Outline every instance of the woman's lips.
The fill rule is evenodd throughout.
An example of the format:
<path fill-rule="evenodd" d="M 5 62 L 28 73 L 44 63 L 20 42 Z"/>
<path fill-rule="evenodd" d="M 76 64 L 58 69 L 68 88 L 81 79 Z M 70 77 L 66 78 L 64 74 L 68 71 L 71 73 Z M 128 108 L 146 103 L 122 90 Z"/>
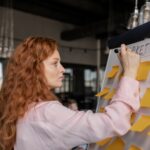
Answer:
<path fill-rule="evenodd" d="M 64 80 L 64 76 L 62 76 L 58 78 L 61 80 Z"/>

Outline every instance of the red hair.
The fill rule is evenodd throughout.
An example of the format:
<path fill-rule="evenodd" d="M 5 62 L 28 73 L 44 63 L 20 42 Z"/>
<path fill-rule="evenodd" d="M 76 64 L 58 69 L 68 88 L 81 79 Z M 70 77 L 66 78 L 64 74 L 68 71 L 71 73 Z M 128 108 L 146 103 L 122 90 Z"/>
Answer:
<path fill-rule="evenodd" d="M 50 91 L 44 75 L 44 67 L 42 62 L 54 52 L 57 48 L 57 44 L 55 40 L 47 38 L 37 37 L 29 37 L 18 46 L 14 52 L 9 60 L 6 70 L 3 83 L 1 88 L 0 95 L 0 148 L 11 150 L 14 146 L 16 135 L 16 124 L 18 119 L 24 115 L 28 108 L 29 104 L 36 102 L 40 100 L 44 101 L 57 100 L 57 97 Z"/>

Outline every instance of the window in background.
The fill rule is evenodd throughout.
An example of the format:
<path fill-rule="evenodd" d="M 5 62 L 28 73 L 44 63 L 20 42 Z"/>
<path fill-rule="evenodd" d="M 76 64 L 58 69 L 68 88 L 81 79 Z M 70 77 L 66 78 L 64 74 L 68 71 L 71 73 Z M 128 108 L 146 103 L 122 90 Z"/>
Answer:
<path fill-rule="evenodd" d="M 96 75 L 96 71 L 94 70 L 89 69 L 85 69 L 84 72 L 85 87 L 86 94 L 88 92 L 96 92 L 96 82 L 97 80 Z"/>
<path fill-rule="evenodd" d="M 100 83 L 97 83 L 97 71 L 92 69 L 85 69 L 84 72 L 85 88 L 85 91 L 90 92 L 96 92 L 97 90 L 97 84 L 100 84 L 100 86 L 103 80 L 104 74 L 104 69 L 100 69 L 99 73 L 100 79 Z"/>
<path fill-rule="evenodd" d="M 65 71 L 64 75 L 63 86 L 60 88 L 56 88 L 55 91 L 56 94 L 63 93 L 68 93 L 72 92 L 73 88 L 73 70 L 70 68 L 66 68 Z"/>

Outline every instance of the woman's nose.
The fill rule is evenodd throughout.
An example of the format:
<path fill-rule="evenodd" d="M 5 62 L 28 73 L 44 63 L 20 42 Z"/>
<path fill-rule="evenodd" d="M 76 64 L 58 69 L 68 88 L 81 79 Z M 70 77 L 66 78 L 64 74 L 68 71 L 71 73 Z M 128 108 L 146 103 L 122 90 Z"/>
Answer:
<path fill-rule="evenodd" d="M 64 74 L 65 70 L 65 69 L 61 63 L 61 72 L 63 72 Z"/>

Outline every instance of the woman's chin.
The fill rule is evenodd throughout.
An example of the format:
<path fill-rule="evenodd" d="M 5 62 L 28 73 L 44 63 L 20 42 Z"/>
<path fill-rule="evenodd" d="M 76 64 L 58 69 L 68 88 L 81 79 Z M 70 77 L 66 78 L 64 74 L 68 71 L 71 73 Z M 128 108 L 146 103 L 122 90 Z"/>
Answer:
<path fill-rule="evenodd" d="M 56 88 L 61 88 L 62 87 L 62 83 L 61 83 L 57 85 Z"/>
<path fill-rule="evenodd" d="M 50 89 L 61 88 L 62 86 L 62 84 L 56 84 L 58 85 L 49 86 Z"/>

